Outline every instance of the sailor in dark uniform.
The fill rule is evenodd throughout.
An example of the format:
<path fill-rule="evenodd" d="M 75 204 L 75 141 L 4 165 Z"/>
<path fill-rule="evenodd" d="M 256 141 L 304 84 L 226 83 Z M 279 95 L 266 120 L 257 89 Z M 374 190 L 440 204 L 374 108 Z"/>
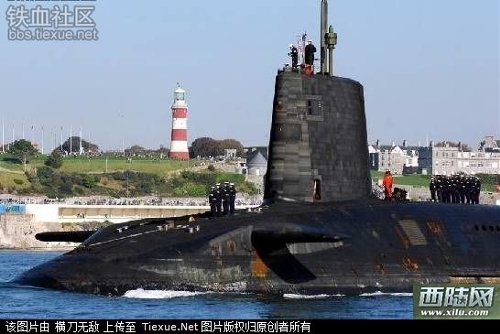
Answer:
<path fill-rule="evenodd" d="M 451 175 L 450 178 L 451 193 L 452 203 L 458 204 L 460 202 L 459 191 L 459 184 L 458 175 Z"/>
<path fill-rule="evenodd" d="M 229 183 L 230 182 L 226 181 L 223 186 L 222 189 L 222 196 L 223 204 L 222 202 L 223 208 L 223 214 L 225 215 L 229 214 L 229 204 L 230 198 L 229 193 L 230 191 L 229 187 Z"/>
<path fill-rule="evenodd" d="M 472 191 L 473 194 L 472 199 L 472 204 L 479 204 L 479 200 L 481 187 L 481 183 L 479 177 L 475 176 L 473 180 Z"/>
<path fill-rule="evenodd" d="M 230 214 L 233 214 L 235 210 L 235 205 L 236 191 L 234 183 L 230 183 L 229 190 L 229 210 Z"/>
<path fill-rule="evenodd" d="M 217 183 L 215 187 L 216 189 L 215 194 L 217 195 L 215 196 L 216 200 L 215 204 L 216 206 L 216 216 L 220 216 L 221 215 L 222 197 L 222 190 L 220 186 L 220 183 Z"/>
<path fill-rule="evenodd" d="M 306 65 L 310 65 L 312 66 L 314 62 L 314 54 L 316 51 L 316 47 L 313 45 L 311 40 L 309 40 L 308 43 L 305 48 L 305 63 Z"/>
<path fill-rule="evenodd" d="M 290 44 L 289 47 L 290 50 L 288 54 L 291 57 L 292 61 L 292 69 L 293 71 L 297 70 L 298 62 L 298 51 L 296 47 L 292 44 Z"/>
<path fill-rule="evenodd" d="M 465 200 L 466 204 L 471 204 L 472 202 L 472 177 L 468 175 L 467 174 L 465 181 Z"/>
<path fill-rule="evenodd" d="M 460 203 L 464 204 L 465 203 L 466 193 L 466 179 L 464 174 L 462 172 L 459 177 L 459 193 Z"/>
<path fill-rule="evenodd" d="M 208 197 L 210 207 L 211 215 L 212 217 L 216 215 L 216 189 L 213 185 L 212 187 L 211 185 Z"/>
<path fill-rule="evenodd" d="M 436 193 L 437 187 L 436 182 L 434 177 L 431 177 L 431 180 L 429 186 L 430 191 L 431 195 L 431 200 L 432 202 L 436 202 Z"/>
<path fill-rule="evenodd" d="M 437 175 L 435 179 L 436 181 L 436 191 L 438 202 L 442 203 L 443 201 L 443 184 L 442 177 L 441 175 Z"/>
<path fill-rule="evenodd" d="M 445 175 L 444 177 L 443 175 L 443 184 L 442 193 L 443 203 L 450 203 L 451 193 L 451 189 L 449 177 Z"/>

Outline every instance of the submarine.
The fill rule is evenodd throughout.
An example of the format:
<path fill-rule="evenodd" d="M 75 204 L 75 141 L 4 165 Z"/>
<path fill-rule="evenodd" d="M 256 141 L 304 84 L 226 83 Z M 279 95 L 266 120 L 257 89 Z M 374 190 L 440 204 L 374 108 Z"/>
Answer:
<path fill-rule="evenodd" d="M 20 284 L 85 293 L 122 296 L 128 290 L 141 289 L 256 293 L 260 294 L 353 295 L 378 292 L 389 293 L 412 293 L 414 284 L 459 283 L 500 283 L 500 206 L 400 201 L 383 201 L 373 195 L 370 176 L 363 86 L 354 80 L 333 75 L 333 53 L 337 39 L 332 27 L 327 27 L 328 0 L 321 0 L 321 55 L 319 72 L 313 73 L 304 68 L 279 70 L 276 77 L 263 205 L 251 211 L 237 211 L 232 215 L 213 217 L 207 212 L 190 217 L 152 218 L 130 221 L 87 232 L 50 232 L 38 234 L 37 239 L 45 241 L 75 241 L 80 243 L 76 248 L 21 274 L 13 280 Z"/>

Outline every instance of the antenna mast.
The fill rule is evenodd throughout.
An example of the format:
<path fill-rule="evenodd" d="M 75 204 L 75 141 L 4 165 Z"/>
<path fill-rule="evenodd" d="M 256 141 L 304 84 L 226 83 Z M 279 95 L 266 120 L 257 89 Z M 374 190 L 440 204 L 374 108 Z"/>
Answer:
<path fill-rule="evenodd" d="M 320 33 L 320 39 L 321 43 L 320 52 L 320 69 L 322 75 L 328 73 L 326 58 L 327 58 L 327 52 L 326 39 L 328 19 L 328 4 L 327 0 L 321 0 L 321 10 Z"/>
<path fill-rule="evenodd" d="M 328 74 L 333 77 L 334 73 L 333 51 L 337 42 L 337 34 L 334 32 L 332 24 L 328 27 L 328 0 L 321 0 L 321 14 L 320 33 L 321 47 L 320 51 L 321 55 L 320 62 L 321 67 L 320 72 L 322 74 Z"/>

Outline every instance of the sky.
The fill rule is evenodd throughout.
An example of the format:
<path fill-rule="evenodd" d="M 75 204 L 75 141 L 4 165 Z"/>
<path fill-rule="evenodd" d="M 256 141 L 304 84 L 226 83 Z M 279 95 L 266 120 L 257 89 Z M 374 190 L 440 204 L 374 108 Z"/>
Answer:
<path fill-rule="evenodd" d="M 0 128 L 0 141 L 11 142 L 13 132 L 16 139 L 24 138 L 42 144 L 46 153 L 71 133 L 96 144 L 103 150 L 119 150 L 135 145 L 156 149 L 161 146 L 170 147 L 171 111 L 174 90 L 178 82 L 185 89 L 188 105 L 188 143 L 199 137 L 238 139 L 244 146 L 268 146 L 276 71 L 289 61 L 287 47 L 305 33 L 319 47 L 320 0 L 177 0 L 120 0 L 28 2 L 0 0 Z M 330 0 L 328 18 L 338 35 L 335 57 L 336 75 L 357 80 L 364 86 L 368 143 L 400 144 L 404 140 L 410 145 L 426 145 L 429 140 L 463 142 L 475 149 L 485 135 L 500 137 L 500 6 L 498 0 Z M 79 5 L 79 24 L 96 24 L 78 27 L 96 36 L 98 40 L 13 40 L 12 27 L 33 31 L 36 27 L 25 27 L 21 14 L 7 15 L 22 5 L 29 9 L 49 9 L 52 16 L 66 4 L 73 14 Z M 48 27 L 60 32 L 64 27 Z M 74 17 L 66 16 L 70 25 Z M 61 25 L 64 17 L 58 16 Z"/>

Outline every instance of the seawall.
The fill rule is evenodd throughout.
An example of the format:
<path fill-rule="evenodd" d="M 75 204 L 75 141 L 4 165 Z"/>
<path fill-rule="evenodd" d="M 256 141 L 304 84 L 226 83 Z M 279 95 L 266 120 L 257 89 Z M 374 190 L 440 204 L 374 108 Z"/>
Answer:
<path fill-rule="evenodd" d="M 51 223 L 35 222 L 33 214 L 12 214 L 7 213 L 3 214 L 0 214 L 0 249 L 61 249 L 72 248 L 77 244 L 58 242 L 54 243 L 42 242 L 35 239 L 35 235 L 38 233 L 48 231 L 58 231 L 81 230 L 83 227 L 76 224 L 67 224 Z"/>

